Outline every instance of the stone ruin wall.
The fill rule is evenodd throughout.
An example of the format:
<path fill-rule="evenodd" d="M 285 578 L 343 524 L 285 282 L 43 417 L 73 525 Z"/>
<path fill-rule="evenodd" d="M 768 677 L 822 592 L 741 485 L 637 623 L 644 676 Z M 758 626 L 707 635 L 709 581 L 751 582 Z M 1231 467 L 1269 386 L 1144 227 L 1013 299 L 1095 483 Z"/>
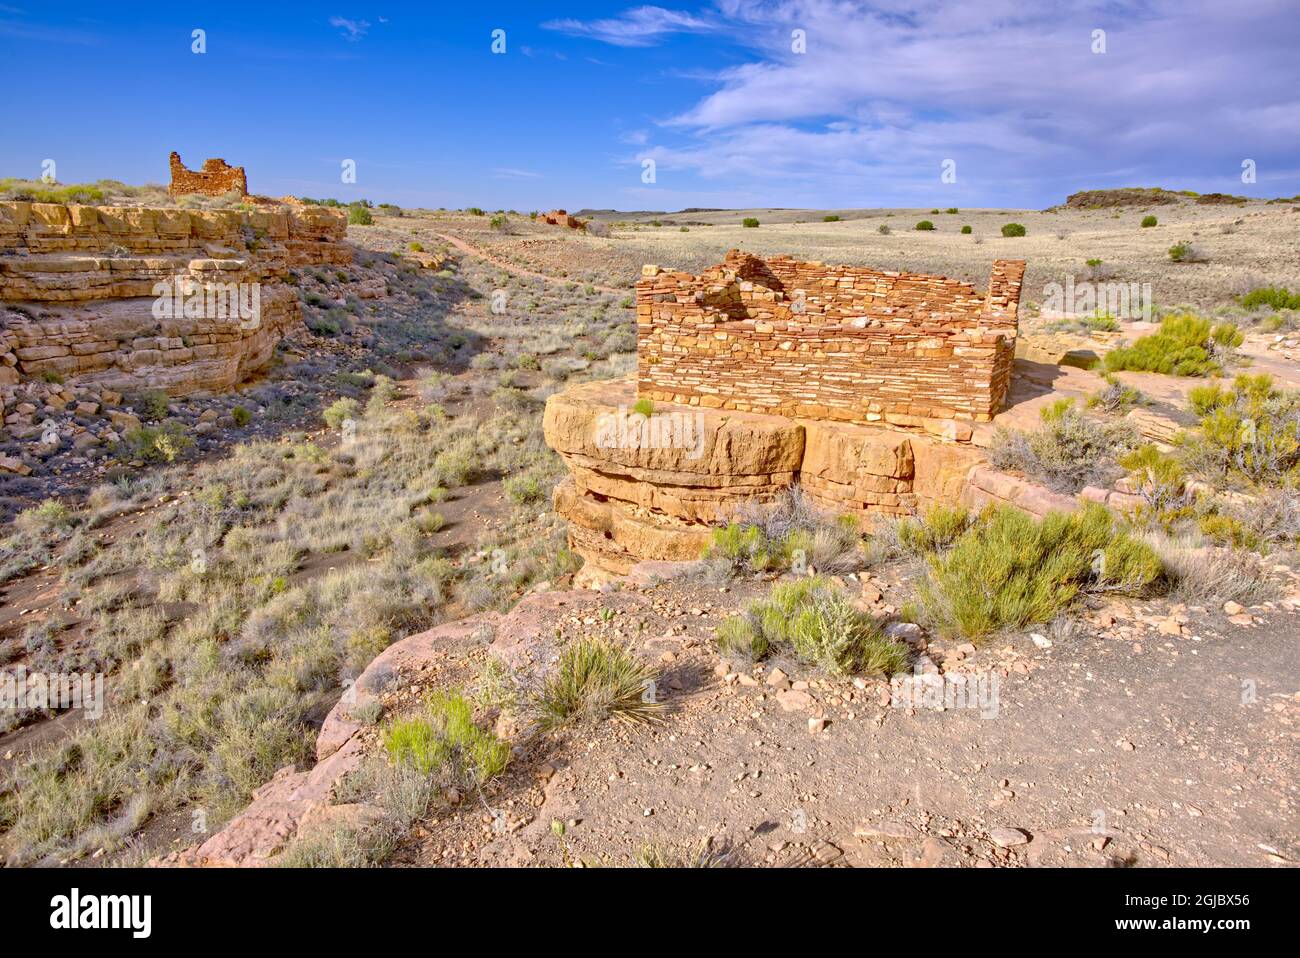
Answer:
<path fill-rule="evenodd" d="M 733 249 L 722 264 L 696 276 L 647 266 L 637 284 L 638 394 L 650 400 L 812 419 L 925 428 L 952 439 L 970 439 L 969 421 L 990 421 L 1007 394 L 1012 369 L 1023 261 L 995 261 L 987 295 L 964 283 L 943 277 L 796 261 L 788 257 L 759 258 Z"/>
<path fill-rule="evenodd" d="M 99 207 L 4 201 L 0 209 L 0 387 L 11 388 L 21 378 L 57 378 L 75 383 L 99 383 L 117 390 L 165 389 L 171 395 L 228 390 L 269 361 L 278 340 L 302 322 L 296 290 L 286 282 L 291 267 L 351 263 L 343 213 L 314 207 L 241 210 Z M 153 311 L 156 283 L 186 278 L 203 290 L 237 284 L 259 284 L 260 318 L 256 324 L 241 323 L 238 318 L 156 318 Z"/>
<path fill-rule="evenodd" d="M 219 196 L 233 191 L 243 196 L 249 195 L 244 167 L 231 167 L 222 158 L 210 158 L 205 161 L 200 171 L 193 171 L 185 167 L 178 153 L 173 151 L 169 157 L 170 175 L 169 193 L 173 195 L 200 194 L 210 196 Z"/>

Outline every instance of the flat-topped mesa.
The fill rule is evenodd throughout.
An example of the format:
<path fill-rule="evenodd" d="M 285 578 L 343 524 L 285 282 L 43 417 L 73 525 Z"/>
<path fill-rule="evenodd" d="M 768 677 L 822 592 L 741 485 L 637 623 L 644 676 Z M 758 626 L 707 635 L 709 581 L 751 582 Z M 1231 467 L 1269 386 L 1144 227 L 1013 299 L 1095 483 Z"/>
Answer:
<path fill-rule="evenodd" d="M 936 421 L 949 424 L 941 433 L 959 439 L 969 438 L 969 428 L 955 421 L 989 421 L 999 409 L 1008 391 L 1013 363 L 1023 261 L 995 261 L 987 294 L 966 283 L 937 276 L 799 261 L 786 256 L 764 258 L 731 249 L 722 263 L 696 275 L 646 266 L 636 288 L 638 335 L 638 395 L 649 400 L 819 420 L 885 424 L 933 431 Z"/>
<path fill-rule="evenodd" d="M 234 191 L 243 196 L 248 196 L 247 180 L 244 168 L 229 166 L 223 158 L 208 158 L 198 172 L 185 167 L 178 152 L 172 151 L 169 158 L 171 180 L 168 191 L 172 195 L 201 194 L 211 196 L 217 196 Z"/>

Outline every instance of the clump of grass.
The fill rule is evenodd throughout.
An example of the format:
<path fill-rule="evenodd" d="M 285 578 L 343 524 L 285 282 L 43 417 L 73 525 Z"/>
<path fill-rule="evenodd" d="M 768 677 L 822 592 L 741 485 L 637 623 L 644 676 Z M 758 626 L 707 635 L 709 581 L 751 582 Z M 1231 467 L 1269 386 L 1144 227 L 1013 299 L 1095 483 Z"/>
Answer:
<path fill-rule="evenodd" d="M 775 585 L 767 599 L 750 604 L 743 614 L 725 619 L 715 634 L 722 652 L 743 654 L 756 661 L 779 649 L 788 649 L 801 661 L 813 664 L 836 676 L 861 672 L 891 675 L 906 668 L 908 654 L 906 646 L 885 636 L 873 618 L 854 607 L 842 590 L 826 577 L 810 576 Z"/>
<path fill-rule="evenodd" d="M 480 787 L 504 771 L 510 756 L 509 745 L 473 722 L 473 706 L 460 693 L 454 692 L 435 692 L 428 697 L 424 714 L 395 721 L 384 731 L 383 740 L 385 750 L 395 765 L 408 765 L 427 777 L 441 773 L 460 783 Z"/>
<path fill-rule="evenodd" d="M 654 697 L 655 669 L 621 646 L 603 638 L 587 637 L 572 643 L 561 652 L 558 662 L 544 680 L 535 702 L 540 727 L 552 730 L 568 724 L 596 722 L 609 718 L 636 723 L 656 720 L 662 705 Z"/>
<path fill-rule="evenodd" d="M 1204 262 L 1207 258 L 1200 248 L 1187 241 L 1181 241 L 1168 248 L 1168 256 L 1172 262 L 1181 263 Z"/>
<path fill-rule="evenodd" d="M 1123 383 L 1110 373 L 1104 373 L 1103 377 L 1105 385 L 1087 397 L 1086 406 L 1091 409 L 1099 409 L 1112 414 L 1119 414 L 1145 402 L 1145 398 L 1140 391 Z"/>
<path fill-rule="evenodd" d="M 649 419 L 654 413 L 655 408 L 653 401 L 647 398 L 638 398 L 633 406 L 633 412 L 640 415 L 645 418 Z"/>
<path fill-rule="evenodd" d="M 931 558 L 927 575 L 919 591 L 928 615 L 942 633 L 977 641 L 1003 628 L 1048 622 L 1085 592 L 1111 592 L 1140 595 L 1157 588 L 1163 573 L 1161 561 L 1149 545 L 1116 526 L 1113 516 L 1101 505 L 1091 504 L 1082 511 L 1071 514 L 1051 513 L 1039 520 L 1010 506 L 988 509 L 948 552 Z"/>
<path fill-rule="evenodd" d="M 1158 331 L 1138 339 L 1132 345 L 1114 350 L 1106 354 L 1104 364 L 1107 371 L 1131 370 L 1150 371 L 1179 376 L 1203 376 L 1220 371 L 1244 338 L 1240 330 L 1230 323 L 1212 324 L 1209 319 L 1185 313 L 1164 318 Z"/>
<path fill-rule="evenodd" d="M 888 555 L 903 554 L 917 556 L 933 554 L 949 548 L 971 525 L 973 518 L 967 508 L 935 505 L 920 517 L 900 519 L 892 523 L 882 524 L 873 541 L 884 548 Z"/>
<path fill-rule="evenodd" d="M 748 506 L 739 511 L 735 520 L 714 530 L 702 558 L 726 566 L 731 573 L 791 570 L 798 572 L 817 571 L 836 573 L 853 571 L 862 567 L 865 560 L 856 520 L 850 515 L 832 516 L 815 507 L 796 486 L 787 491 L 773 504 Z"/>
<path fill-rule="evenodd" d="M 1074 493 L 1089 485 L 1104 486 L 1122 473 L 1115 459 L 1137 445 L 1137 433 L 1129 423 L 1104 421 L 1088 416 L 1069 399 L 1062 399 L 1040 410 L 1041 427 L 1031 432 L 998 429 L 989 452 L 990 461 L 996 468 L 1017 470 L 1059 492 Z"/>

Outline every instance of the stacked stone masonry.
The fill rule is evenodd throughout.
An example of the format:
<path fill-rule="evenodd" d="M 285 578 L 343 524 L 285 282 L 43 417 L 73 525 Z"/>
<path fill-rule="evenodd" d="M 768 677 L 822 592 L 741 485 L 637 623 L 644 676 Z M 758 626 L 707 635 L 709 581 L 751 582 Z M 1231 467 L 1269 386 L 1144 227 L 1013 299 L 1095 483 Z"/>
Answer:
<path fill-rule="evenodd" d="M 170 176 L 169 193 L 173 195 L 201 194 L 216 197 L 233 191 L 243 196 L 249 195 L 244 167 L 231 167 L 222 158 L 210 158 L 205 161 L 201 170 L 193 171 L 185 167 L 178 153 L 173 151 L 169 157 Z"/>
<path fill-rule="evenodd" d="M 969 438 L 969 428 L 958 421 L 989 421 L 1007 394 L 1014 356 L 1023 261 L 995 261 L 987 293 L 981 294 L 971 285 L 942 277 L 756 256 L 732 249 L 721 264 L 696 275 L 646 266 L 636 288 L 639 396 L 656 401 L 815 419 L 930 429 L 937 422 L 946 438 Z"/>
<path fill-rule="evenodd" d="M 302 323 L 297 293 L 286 281 L 291 267 L 351 263 L 351 248 L 345 243 L 346 221 L 341 212 L 312 207 L 280 207 L 247 211 L 101 207 L 15 202 L 0 203 L 0 385 L 16 382 L 19 376 L 99 383 L 124 391 L 159 387 L 174 395 L 229 389 L 268 362 L 278 340 Z M 210 314 L 158 316 L 158 284 L 179 282 L 198 292 L 257 288 L 261 310 L 255 322 Z"/>

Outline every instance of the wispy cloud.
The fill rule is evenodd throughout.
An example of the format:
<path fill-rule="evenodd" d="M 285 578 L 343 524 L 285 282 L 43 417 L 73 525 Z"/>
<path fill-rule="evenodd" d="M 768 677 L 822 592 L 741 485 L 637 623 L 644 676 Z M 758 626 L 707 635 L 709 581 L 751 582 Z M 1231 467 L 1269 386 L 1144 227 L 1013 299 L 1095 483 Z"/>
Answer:
<path fill-rule="evenodd" d="M 352 20 L 336 15 L 329 18 L 329 24 L 339 30 L 341 35 L 350 42 L 357 42 L 367 34 L 371 25 L 367 20 Z"/>
<path fill-rule="evenodd" d="M 52 43 L 62 43 L 89 46 L 102 43 L 105 38 L 96 34 L 60 27 L 54 27 L 11 20 L 0 20 L 0 35 L 25 40 Z M 0 7 L 0 12 L 16 14 L 22 12 L 14 8 Z"/>
<path fill-rule="evenodd" d="M 542 28 L 563 32 L 573 36 L 587 37 L 621 47 L 650 47 L 673 33 L 702 32 L 716 29 L 717 25 L 713 20 L 683 11 L 671 10 L 656 6 L 647 5 L 630 9 L 619 16 L 588 21 L 561 19 L 544 22 Z"/>
<path fill-rule="evenodd" d="M 542 174 L 532 171 L 513 168 L 495 168 L 492 172 L 493 178 L 515 180 L 540 178 Z"/>

